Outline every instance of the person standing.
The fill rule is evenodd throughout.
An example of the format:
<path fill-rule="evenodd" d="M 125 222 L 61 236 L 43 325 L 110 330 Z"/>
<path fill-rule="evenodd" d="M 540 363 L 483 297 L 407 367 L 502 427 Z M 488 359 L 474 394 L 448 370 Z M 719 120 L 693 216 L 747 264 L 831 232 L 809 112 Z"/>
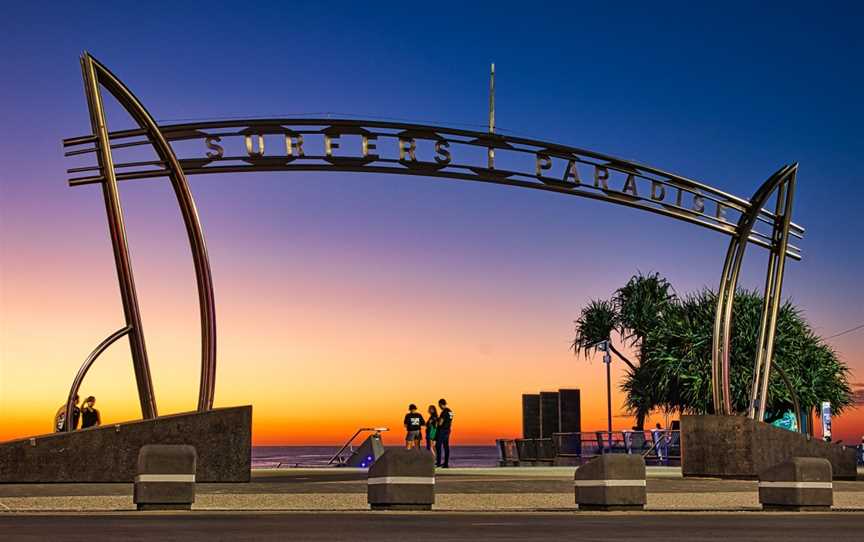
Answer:
<path fill-rule="evenodd" d="M 436 466 L 444 468 L 449 468 L 450 447 L 449 442 L 452 429 L 452 424 L 454 415 L 452 410 L 447 405 L 446 399 L 441 398 L 438 403 L 441 410 L 440 413 L 435 444 L 436 452 Z"/>
<path fill-rule="evenodd" d="M 66 410 L 67 406 L 65 403 L 56 411 L 54 423 L 55 432 L 66 432 Z M 81 411 L 78 405 L 79 401 L 79 396 L 76 394 L 74 398 L 71 430 L 77 430 L 81 412 Z"/>
<path fill-rule="evenodd" d="M 862 436 L 860 448 L 859 446 L 859 464 L 864 465 L 864 436 Z"/>
<path fill-rule="evenodd" d="M 656 455 L 658 460 L 658 464 L 663 464 L 666 458 L 666 440 L 665 431 L 663 431 L 661 424 L 658 422 L 655 427 L 651 432 Z"/>
<path fill-rule="evenodd" d="M 409 405 L 409 411 L 404 418 L 404 425 L 406 429 L 406 448 L 411 449 L 419 446 L 422 439 L 421 432 L 422 428 L 425 424 L 423 417 L 417 410 L 417 406 L 413 403 Z"/>
<path fill-rule="evenodd" d="M 101 425 L 101 416 L 99 411 L 95 407 L 95 402 L 96 400 L 94 396 L 88 396 L 85 400 L 81 407 L 82 425 L 82 429 Z"/>
<path fill-rule="evenodd" d="M 428 410 L 428 417 L 426 423 L 426 449 L 431 451 L 434 449 L 437 436 L 438 424 L 439 420 L 437 408 L 433 405 L 429 405 Z"/>

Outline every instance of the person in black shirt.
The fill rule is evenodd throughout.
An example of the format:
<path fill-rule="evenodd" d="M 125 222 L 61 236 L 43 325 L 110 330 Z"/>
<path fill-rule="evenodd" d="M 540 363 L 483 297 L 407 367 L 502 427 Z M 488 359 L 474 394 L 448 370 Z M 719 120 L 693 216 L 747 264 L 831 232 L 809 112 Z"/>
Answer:
<path fill-rule="evenodd" d="M 442 398 L 438 403 L 441 410 L 438 420 L 438 426 L 435 445 L 436 451 L 436 466 L 445 468 L 449 468 L 450 447 L 449 442 L 454 414 L 447 404 L 446 400 Z"/>
<path fill-rule="evenodd" d="M 420 445 L 421 439 L 421 428 L 426 424 L 422 416 L 417 410 L 417 406 L 413 403 L 409 405 L 409 411 L 405 416 L 404 421 L 404 425 L 406 429 L 406 448 L 411 449 Z"/>
<path fill-rule="evenodd" d="M 94 396 L 88 396 L 82 405 L 82 429 L 101 425 L 101 416 L 99 412 L 95 407 L 95 402 L 96 400 Z"/>
<path fill-rule="evenodd" d="M 64 403 L 57 411 L 55 415 L 55 432 L 66 432 L 66 409 L 67 405 Z M 76 394 L 74 398 L 74 402 L 72 418 L 72 424 L 71 429 L 74 430 L 78 429 L 78 424 L 81 412 L 78 406 L 79 396 Z"/>

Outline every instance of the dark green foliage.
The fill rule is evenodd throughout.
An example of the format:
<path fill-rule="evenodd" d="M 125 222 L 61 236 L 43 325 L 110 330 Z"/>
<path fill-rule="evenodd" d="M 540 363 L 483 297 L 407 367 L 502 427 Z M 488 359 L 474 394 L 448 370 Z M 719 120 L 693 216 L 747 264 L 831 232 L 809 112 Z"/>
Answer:
<path fill-rule="evenodd" d="M 638 341 L 644 340 L 648 332 L 656 327 L 670 305 L 677 299 L 669 282 L 657 273 L 653 273 L 646 276 L 639 273 L 631 278 L 627 284 L 617 290 L 614 295 L 613 302 L 618 314 L 618 331 L 623 339 L 632 345 Z"/>
<path fill-rule="evenodd" d="M 599 343 L 609 338 L 613 330 L 617 328 L 618 322 L 617 312 L 612 302 L 604 300 L 592 300 L 582 311 L 575 323 L 576 330 L 574 339 L 571 346 L 576 354 L 582 352 L 587 356 L 595 347 Z"/>
<path fill-rule="evenodd" d="M 615 307 L 616 315 L 603 317 L 617 322 L 615 329 L 624 337 L 638 344 L 639 364 L 630 369 L 620 388 L 627 393 L 626 408 L 640 419 L 654 409 L 692 413 L 711 413 L 713 409 L 710 374 L 711 346 L 717 293 L 707 290 L 681 298 L 674 295 L 668 282 L 655 274 L 645 277 L 638 275 L 615 293 L 614 303 L 592 302 L 582 314 L 598 305 Z M 778 318 L 773 363 L 786 371 L 804 412 L 830 400 L 834 412 L 839 413 L 852 402 L 847 368 L 828 345 L 812 331 L 798 309 L 788 302 L 781 307 Z M 733 409 L 746 413 L 749 402 L 762 305 L 762 296 L 755 292 L 739 290 L 734 301 L 730 360 Z M 775 368 L 770 379 L 767 410 L 769 420 L 792 408 L 792 398 Z M 581 318 L 577 323 L 577 339 L 580 331 Z"/>
<path fill-rule="evenodd" d="M 599 342 L 609 340 L 612 352 L 629 366 L 629 373 L 636 378 L 644 378 L 636 364 L 628 359 L 615 348 L 611 341 L 613 331 L 617 332 L 623 342 L 637 349 L 637 355 L 640 360 L 644 357 L 644 343 L 646 335 L 653 329 L 657 327 L 670 311 L 677 298 L 669 282 L 657 273 L 645 275 L 639 273 L 631 278 L 628 283 L 616 291 L 611 301 L 593 300 L 582 311 L 575 323 L 575 335 L 572 346 L 575 353 L 583 352 L 586 356 L 595 349 Z M 628 405 L 637 416 L 636 426 L 642 428 L 645 418 L 656 403 L 655 399 L 645 394 L 650 392 L 649 388 L 638 387 L 637 391 L 628 395 Z"/>
<path fill-rule="evenodd" d="M 633 391 L 636 401 L 628 400 L 628 407 L 635 412 L 647 394 L 651 399 L 652 408 L 693 413 L 709 413 L 713 411 L 710 376 L 711 343 L 716 302 L 716 293 L 706 290 L 671 305 L 669 311 L 648 334 L 643 344 L 641 363 L 636 372 L 645 374 L 629 375 L 622 388 L 629 393 L 637 387 L 648 385 L 652 389 Z M 848 368 L 837 358 L 836 353 L 815 334 L 795 307 L 786 301 L 781 308 L 778 317 L 773 363 L 785 371 L 790 380 L 803 411 L 817 406 L 823 400 L 831 401 L 833 410 L 838 413 L 851 403 L 851 390 L 848 383 Z M 739 290 L 734 300 L 730 357 L 733 410 L 745 413 L 749 405 L 757 340 L 763 300 L 757 292 Z M 767 411 L 770 419 L 792 409 L 792 398 L 775 368 L 770 375 Z"/>

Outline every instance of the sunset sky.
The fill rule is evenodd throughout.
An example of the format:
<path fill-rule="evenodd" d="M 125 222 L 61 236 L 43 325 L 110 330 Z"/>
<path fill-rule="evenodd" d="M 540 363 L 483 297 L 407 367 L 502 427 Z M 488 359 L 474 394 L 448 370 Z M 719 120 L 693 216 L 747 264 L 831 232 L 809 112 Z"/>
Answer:
<path fill-rule="evenodd" d="M 78 58 L 85 48 L 117 74 L 161 123 L 221 118 L 305 115 L 395 119 L 481 130 L 487 121 L 488 64 L 496 62 L 497 123 L 502 132 L 586 148 L 647 163 L 748 198 L 769 175 L 786 162 L 800 162 L 794 219 L 806 228 L 802 262 L 789 261 L 784 290 L 824 338 L 863 324 L 864 142 L 862 6 L 852 2 L 814 9 L 815 4 L 726 3 L 716 10 L 685 3 L 662 10 L 640 2 L 607 10 L 499 3 L 247 3 L 230 10 L 210 3 L 147 2 L 121 7 L 10 4 L 0 23 L 0 160 L 0 441 L 47 432 L 79 366 L 97 343 L 124 324 L 100 187 L 67 187 L 61 139 L 90 132 Z M 386 425 L 398 430 L 409 401 L 424 407 L 445 396 L 456 413 L 453 438 L 457 444 L 491 444 L 496 437 L 519 435 L 521 393 L 577 387 L 582 390 L 584 430 L 605 427 L 605 371 L 599 357 L 586 360 L 568 351 L 575 317 L 590 298 L 605 297 L 637 271 L 660 271 L 681 292 L 717 286 L 728 237 L 677 221 L 602 202 L 511 187 L 404 176 L 337 173 L 256 173 L 190 177 L 208 243 L 215 280 L 219 342 L 216 406 L 253 404 L 255 444 L 338 444 L 359 426 Z M 193 410 L 197 402 L 199 362 L 198 308 L 188 244 L 169 183 L 163 179 L 124 183 L 121 190 L 158 406 L 162 414 Z M 82 395 L 95 395 L 105 423 L 136 419 L 140 414 L 127 341 L 120 340 L 98 361 L 82 387 Z M 828 340 L 852 370 L 852 381 L 864 405 L 864 329 Z M 858 441 L 864 433 L 864 406 L 835 419 L 835 440 Z M 762 288 L 766 251 L 751 246 L 740 286 Z M 128 128 L 131 122 L 112 108 L 111 129 Z M 618 416 L 615 427 L 630 428 L 633 418 Z"/>

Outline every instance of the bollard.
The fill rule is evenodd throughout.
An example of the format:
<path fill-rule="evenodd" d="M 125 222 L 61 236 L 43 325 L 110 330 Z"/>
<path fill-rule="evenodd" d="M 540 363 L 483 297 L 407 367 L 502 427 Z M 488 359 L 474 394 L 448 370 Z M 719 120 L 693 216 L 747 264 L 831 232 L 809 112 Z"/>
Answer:
<path fill-rule="evenodd" d="M 369 469 L 367 483 L 368 502 L 373 510 L 430 510 L 435 499 L 434 485 L 435 481 L 434 457 L 431 452 L 421 448 L 410 449 L 388 449 Z"/>
<path fill-rule="evenodd" d="M 595 458 L 577 469 L 574 476 L 575 498 L 580 510 L 598 510 L 602 511 L 625 510 L 643 510 L 646 503 L 646 476 L 645 462 L 641 455 L 607 454 Z"/>
<path fill-rule="evenodd" d="M 760 472 L 758 490 L 759 500 L 765 510 L 801 511 L 806 510 L 821 511 L 830 510 L 833 503 L 832 464 L 825 458 L 797 457 Z"/>
<path fill-rule="evenodd" d="M 134 486 L 134 502 L 139 510 L 190 510 L 195 498 L 195 479 L 197 456 L 195 447 L 187 445 L 145 445 L 139 451 L 136 476 Z"/>

